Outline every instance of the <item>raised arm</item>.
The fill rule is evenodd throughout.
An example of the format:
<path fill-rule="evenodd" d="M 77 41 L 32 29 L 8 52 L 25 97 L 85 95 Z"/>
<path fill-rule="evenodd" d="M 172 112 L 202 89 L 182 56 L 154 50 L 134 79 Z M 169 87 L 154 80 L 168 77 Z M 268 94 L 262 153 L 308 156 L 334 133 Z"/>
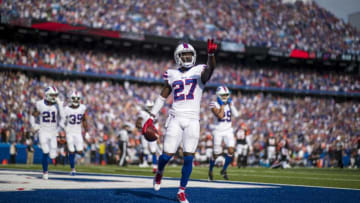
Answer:
<path fill-rule="evenodd" d="M 212 39 L 208 39 L 208 53 L 207 68 L 205 69 L 204 70 L 201 75 L 201 79 L 204 85 L 207 81 L 209 81 L 211 77 L 216 66 L 215 54 L 216 48 L 217 50 L 217 44 L 213 42 L 215 41 Z"/>

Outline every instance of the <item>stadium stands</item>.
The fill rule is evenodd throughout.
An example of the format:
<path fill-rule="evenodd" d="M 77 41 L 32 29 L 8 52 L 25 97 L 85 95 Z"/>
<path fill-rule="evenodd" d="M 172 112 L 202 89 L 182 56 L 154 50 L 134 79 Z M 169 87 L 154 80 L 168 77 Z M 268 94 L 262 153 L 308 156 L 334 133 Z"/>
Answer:
<path fill-rule="evenodd" d="M 125 53 L 111 52 L 96 49 L 86 50 L 70 47 L 65 48 L 60 45 L 54 46 L 50 46 L 46 44 L 39 44 L 35 45 L 14 43 L 15 42 L 0 41 L 0 60 L 3 65 L 17 65 L 27 67 L 37 68 L 42 67 L 51 69 L 91 73 L 97 73 L 113 75 L 132 76 L 138 78 L 159 80 L 164 71 L 174 66 L 173 60 L 165 58 L 157 58 L 141 55 L 130 55 Z M 290 66 L 266 65 L 231 64 L 219 61 L 218 66 L 211 80 L 212 83 L 253 87 L 268 88 L 277 88 L 292 91 L 300 90 L 345 92 L 360 92 L 360 80 L 358 76 L 349 74 L 328 71 L 326 72 L 321 72 L 304 67 L 296 68 Z"/>
<path fill-rule="evenodd" d="M 291 163 L 302 163 L 321 149 L 321 152 L 333 153 L 338 136 L 340 136 L 348 157 L 356 157 L 353 153 L 356 149 L 359 135 L 358 127 L 360 123 L 359 113 L 360 109 L 359 103 L 352 101 L 338 102 L 333 99 L 306 97 L 282 97 L 274 95 L 261 93 L 253 94 L 242 94 L 238 92 L 233 95 L 233 100 L 241 113 L 240 119 L 236 121 L 235 126 L 245 123 L 250 131 L 252 143 L 250 154 L 256 160 L 254 164 L 259 162 L 264 152 L 265 140 L 271 132 L 280 138 L 286 135 L 288 139 L 291 152 Z M 67 93 L 74 88 L 82 92 L 85 102 L 89 109 L 89 123 L 91 137 L 87 140 L 89 152 L 92 144 L 106 143 L 107 149 L 116 150 L 116 147 L 109 148 L 110 145 L 117 145 L 117 133 L 120 127 L 126 122 L 134 122 L 136 115 L 146 99 L 154 99 L 160 90 L 160 86 L 146 86 L 126 83 L 123 85 L 106 81 L 94 82 L 86 82 L 79 80 L 72 81 L 68 80 L 56 80 L 46 77 L 32 77 L 20 73 L 2 72 L 0 76 L 2 83 L 0 103 L 1 110 L 0 114 L 1 122 L 2 142 L 13 142 L 24 143 L 25 134 L 30 130 L 29 121 L 29 116 L 35 101 L 42 98 L 43 90 L 48 85 L 55 85 L 60 91 L 62 99 L 66 99 Z M 201 141 L 199 145 L 199 151 L 205 144 L 210 133 L 211 123 L 214 118 L 207 104 L 215 98 L 213 91 L 207 91 L 204 95 L 201 111 Z M 134 129 L 129 140 L 129 150 L 130 162 L 137 160 L 137 152 L 139 141 L 139 132 Z M 334 163 L 334 158 L 329 157 L 329 165 Z M 166 113 L 169 106 L 165 106 L 162 113 Z M 160 117 L 160 123 L 164 123 L 164 117 Z M 308 156 L 304 157 L 305 152 Z"/>
<path fill-rule="evenodd" d="M 345 53 L 359 54 L 360 46 L 359 32 L 342 20 L 336 18 L 333 14 L 317 5 L 314 1 L 288 3 L 277 0 L 257 0 L 195 1 L 156 1 L 152 0 L 134 1 L 116 1 L 110 0 L 102 1 L 90 0 L 70 1 L 66 0 L 56 1 L 47 0 L 31 1 L 20 1 L 2 0 L 0 11 L 5 16 L 26 18 L 77 25 L 81 25 L 96 28 L 136 33 L 142 33 L 179 38 L 187 37 L 193 39 L 205 41 L 209 37 L 215 37 L 219 40 L 240 43 L 250 46 L 265 46 L 287 50 L 296 48 L 308 51 L 320 51 L 338 54 Z"/>

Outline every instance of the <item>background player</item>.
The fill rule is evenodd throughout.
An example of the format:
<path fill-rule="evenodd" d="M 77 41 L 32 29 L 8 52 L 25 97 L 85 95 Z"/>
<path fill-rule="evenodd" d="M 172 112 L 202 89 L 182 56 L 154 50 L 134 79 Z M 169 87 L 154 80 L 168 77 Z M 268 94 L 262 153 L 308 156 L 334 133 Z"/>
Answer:
<path fill-rule="evenodd" d="M 152 156 L 152 161 L 153 173 L 156 173 L 157 169 L 157 158 L 156 153 L 158 148 L 158 144 L 157 141 L 150 142 L 146 140 L 144 136 L 141 136 L 142 154 L 142 162 L 139 167 L 147 167 L 148 165 L 147 160 L 149 153 L 150 152 Z M 147 100 L 145 104 L 145 107 L 140 112 L 137 119 L 136 123 L 136 127 L 140 129 L 142 128 L 142 122 L 145 122 L 150 116 L 150 112 L 154 104 L 151 100 Z M 159 125 L 156 121 L 155 126 L 158 130 L 159 129 Z"/>
<path fill-rule="evenodd" d="M 232 117 L 238 117 L 239 114 L 235 107 L 232 105 L 231 100 L 230 93 L 229 89 L 225 86 L 219 86 L 216 91 L 217 102 L 211 102 L 210 105 L 211 110 L 216 117 L 213 131 L 214 141 L 214 146 L 213 157 L 210 161 L 209 170 L 209 180 L 212 181 L 213 179 L 213 166 L 214 168 L 216 158 L 221 155 L 222 151 L 222 142 L 223 140 L 227 149 L 227 153 L 225 156 L 225 162 L 223 168 L 220 172 L 224 179 L 228 180 L 228 178 L 226 170 L 228 166 L 232 161 L 234 152 L 235 143 L 234 130 L 232 127 Z"/>
<path fill-rule="evenodd" d="M 70 105 L 65 107 L 62 114 L 65 128 L 66 135 L 67 145 L 69 152 L 69 160 L 71 168 L 71 175 L 75 175 L 76 172 L 75 167 L 75 149 L 78 154 L 82 155 L 82 151 L 84 147 L 83 143 L 84 143 L 82 135 L 82 131 L 81 127 L 82 125 L 87 135 L 88 130 L 87 121 L 87 117 L 86 106 L 80 103 L 81 99 L 81 93 L 77 91 L 73 91 L 70 95 Z"/>
<path fill-rule="evenodd" d="M 51 159 L 56 158 L 57 154 L 57 137 L 60 131 L 59 122 L 61 117 L 60 113 L 60 109 L 62 106 L 62 102 L 58 98 L 58 91 L 53 85 L 45 89 L 45 99 L 40 100 L 36 102 L 35 109 L 32 115 L 36 118 L 39 117 L 39 125 L 35 124 L 34 119 L 32 119 L 32 125 L 34 129 L 39 128 L 39 138 L 41 147 L 43 154 L 42 159 L 43 175 L 43 179 L 48 180 L 48 161 L 49 155 Z"/>
<path fill-rule="evenodd" d="M 175 153 L 182 142 L 184 161 L 179 190 L 177 194 L 177 198 L 180 202 L 187 203 L 188 201 L 185 195 L 185 188 L 192 172 L 193 158 L 200 136 L 200 126 L 199 122 L 200 112 L 200 103 L 205 84 L 210 78 L 215 68 L 216 63 L 214 53 L 218 47 L 213 40 L 208 40 L 208 58 L 207 65 L 195 65 L 196 59 L 196 51 L 190 44 L 184 43 L 178 45 L 174 53 L 174 57 L 179 69 L 168 69 L 163 75 L 165 82 L 164 86 L 151 111 L 152 117 L 147 120 L 143 126 L 144 133 L 148 127 L 153 125 L 153 118 L 160 110 L 171 93 L 173 94 L 173 103 L 169 112 L 169 116 L 165 125 L 166 131 L 164 139 L 164 149 L 162 154 L 159 158 L 158 166 L 158 170 L 154 178 L 154 190 L 159 190 L 164 169 L 166 165 Z"/>
<path fill-rule="evenodd" d="M 276 159 L 277 155 L 276 151 L 277 141 L 273 133 L 271 132 L 270 132 L 266 142 L 267 157 L 267 161 L 270 166 L 273 165 Z"/>
<path fill-rule="evenodd" d="M 240 169 L 241 166 L 246 167 L 247 165 L 247 158 L 250 145 L 250 143 L 247 134 L 248 134 L 248 130 L 245 124 L 246 123 L 242 123 L 239 128 L 235 131 L 236 143 L 236 152 L 235 156 L 237 159 L 237 165 Z"/>

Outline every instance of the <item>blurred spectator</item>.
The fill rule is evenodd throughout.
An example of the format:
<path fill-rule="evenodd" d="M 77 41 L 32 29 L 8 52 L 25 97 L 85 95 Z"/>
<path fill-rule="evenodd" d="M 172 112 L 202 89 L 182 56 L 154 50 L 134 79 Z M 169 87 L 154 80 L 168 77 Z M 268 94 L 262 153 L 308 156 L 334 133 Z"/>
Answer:
<path fill-rule="evenodd" d="M 30 68 L 54 68 L 58 70 L 97 73 L 127 76 L 133 76 L 139 79 L 161 79 L 162 73 L 168 69 L 174 67 L 173 59 L 156 58 L 142 55 L 135 56 L 125 53 L 121 54 L 98 49 L 90 50 L 84 50 L 76 48 L 64 48 L 60 45 L 52 46 L 45 44 L 29 45 L 10 42 L 0 40 L 0 61 L 4 64 L 18 65 Z M 257 87 L 274 88 L 293 91 L 298 90 L 332 91 L 339 92 L 360 92 L 360 76 L 332 71 L 321 72 L 304 67 L 296 68 L 297 67 L 279 65 L 235 64 L 224 63 L 219 62 L 215 71 L 211 79 L 211 83 Z M 13 114 L 10 119 L 18 120 L 18 117 L 23 115 Z M 16 125 L 21 128 L 22 124 L 21 122 Z M 54 53 L 56 57 L 51 57 Z"/>
<path fill-rule="evenodd" d="M 342 168 L 343 168 L 343 152 L 344 154 L 343 144 L 341 140 L 341 137 L 339 136 L 337 136 L 336 143 L 336 147 L 335 158 L 337 162 L 337 167 Z"/>
<path fill-rule="evenodd" d="M 34 151 L 33 140 L 32 136 L 30 132 L 27 132 L 25 136 L 26 137 L 25 140 L 26 145 L 27 159 L 27 163 L 28 165 L 32 165 L 33 164 L 34 156 Z"/>
<path fill-rule="evenodd" d="M 128 131 L 130 130 L 130 126 L 128 124 L 124 124 L 119 132 L 119 143 L 120 155 L 119 166 L 126 166 L 127 162 L 126 163 L 127 149 L 128 151 L 127 147 L 129 138 Z"/>
<path fill-rule="evenodd" d="M 279 140 L 285 135 L 287 136 L 288 154 L 289 163 L 293 165 L 304 163 L 314 155 L 318 154 L 316 151 L 321 143 L 325 146 L 320 146 L 322 150 L 325 167 L 337 167 L 337 158 L 334 154 L 336 150 L 337 136 L 340 135 L 345 150 L 358 150 L 358 140 L 360 121 L 360 103 L 356 100 L 348 100 L 338 101 L 333 98 L 305 97 L 292 96 L 284 97 L 269 94 L 257 93 L 233 92 L 233 102 L 241 113 L 241 117 L 234 121 L 234 126 L 239 127 L 243 123 L 247 126 L 249 139 L 251 143 L 252 150 L 248 151 L 248 165 L 258 165 L 261 159 L 265 160 L 266 140 L 271 132 Z M 56 86 L 59 90 L 61 99 L 67 102 L 66 93 L 73 89 L 80 91 L 84 97 L 84 104 L 88 107 L 89 121 L 89 131 L 90 137 L 85 140 L 90 146 L 92 163 L 99 163 L 99 154 L 103 155 L 101 160 L 107 160 L 104 156 L 109 152 L 114 153 L 115 147 L 111 152 L 104 142 L 100 142 L 97 140 L 105 140 L 110 143 L 121 141 L 115 137 L 123 130 L 117 126 L 124 126 L 126 121 L 135 121 L 137 113 L 146 100 L 155 100 L 157 94 L 160 90 L 160 86 L 134 84 L 130 83 L 119 84 L 106 81 L 89 82 L 81 80 L 70 80 L 66 78 L 55 80 L 44 76 L 34 77 L 19 73 L 7 73 L 1 72 L 0 77 L 2 87 L 0 91 L 2 115 L 0 120 L 2 136 L 21 144 L 26 137 L 26 133 L 30 128 L 29 120 L 30 112 L 36 100 L 41 99 L 45 88 L 50 85 Z M 211 132 L 209 123 L 213 117 L 207 105 L 215 99 L 215 94 L 212 90 L 204 91 L 203 97 L 204 101 L 201 105 L 201 136 L 198 151 L 199 155 L 204 155 L 204 145 L 206 154 L 212 143 L 208 138 Z M 128 147 L 127 154 L 127 161 L 130 165 L 139 163 L 138 153 L 136 149 L 140 147 L 139 139 L 140 133 L 135 129 L 130 133 L 124 130 L 127 134 Z M 161 113 L 166 113 L 172 102 L 170 98 Z M 160 126 L 163 126 L 165 122 L 164 118 L 159 117 Z M 116 147 L 116 154 L 120 154 L 120 150 Z M 11 117 L 17 117 L 15 124 Z M 182 157 L 181 150 L 176 157 Z M 178 159 L 174 159 L 173 163 L 177 163 Z M 19 112 L 23 116 L 16 116 Z M 355 156 L 351 152 L 348 156 Z"/>
<path fill-rule="evenodd" d="M 106 29 L 133 33 L 157 35 L 169 37 L 204 40 L 210 37 L 214 37 L 222 41 L 238 43 L 242 43 L 248 46 L 256 46 L 280 48 L 286 50 L 297 48 L 308 51 L 319 51 L 339 54 L 344 52 L 358 54 L 360 50 L 360 43 L 359 32 L 341 19 L 336 18 L 333 14 L 321 7 L 314 1 L 303 2 L 299 0 L 294 3 L 288 3 L 278 0 L 247 0 L 205 1 L 179 1 L 157 0 L 121 1 L 103 0 L 105 1 L 89 0 L 70 1 L 66 0 L 57 1 L 47 0 L 35 0 L 21 1 L 3 0 L 0 9 L 1 15 L 11 18 L 35 19 L 90 27 L 100 29 Z"/>
<path fill-rule="evenodd" d="M 10 149 L 10 162 L 8 163 L 12 164 L 16 164 L 16 157 L 17 153 L 16 144 L 15 142 L 11 142 Z"/>
<path fill-rule="evenodd" d="M 100 164 L 102 165 L 106 165 L 106 145 L 103 139 L 100 139 L 99 148 Z"/>

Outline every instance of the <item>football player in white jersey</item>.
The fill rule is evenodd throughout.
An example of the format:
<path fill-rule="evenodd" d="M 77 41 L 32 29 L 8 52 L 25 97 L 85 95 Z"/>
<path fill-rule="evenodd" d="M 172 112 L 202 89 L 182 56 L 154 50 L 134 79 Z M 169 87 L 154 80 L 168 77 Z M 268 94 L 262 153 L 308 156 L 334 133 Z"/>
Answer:
<path fill-rule="evenodd" d="M 45 99 L 40 100 L 36 102 L 35 109 L 33 113 L 34 118 L 39 117 L 40 124 L 36 125 L 33 118 L 31 122 L 33 128 L 39 129 L 39 136 L 40 144 L 43 154 L 42 159 L 43 175 L 43 179 L 48 180 L 48 161 L 49 155 L 51 159 L 56 158 L 57 154 L 57 137 L 60 131 L 59 123 L 61 118 L 61 110 L 62 104 L 57 97 L 58 97 L 58 91 L 56 87 L 50 86 L 45 89 Z"/>
<path fill-rule="evenodd" d="M 152 156 L 152 161 L 153 173 L 156 173 L 157 169 L 157 158 L 156 153 L 158 148 L 158 144 L 157 141 L 150 142 L 146 140 L 144 136 L 141 136 L 142 153 L 142 163 L 140 163 L 140 167 L 148 167 L 147 158 L 150 152 Z M 136 122 L 136 126 L 140 129 L 142 128 L 142 124 L 143 120 L 145 122 L 150 116 L 150 112 L 154 104 L 154 102 L 147 100 L 145 103 L 144 109 L 140 111 Z M 159 126 L 157 122 L 154 124 L 157 130 Z"/>
<path fill-rule="evenodd" d="M 222 154 L 222 142 L 223 140 L 227 149 L 227 153 L 225 156 L 225 162 L 221 171 L 221 175 L 227 180 L 228 180 L 227 172 L 226 172 L 228 165 L 232 162 L 234 151 L 235 143 L 234 130 L 232 126 L 232 117 L 238 117 L 239 113 L 231 102 L 230 92 L 228 88 L 224 85 L 218 87 L 216 91 L 217 101 L 215 102 L 211 102 L 210 105 L 211 110 L 216 117 L 212 134 L 214 139 L 214 150 L 213 157 L 210 161 L 209 170 L 209 180 L 212 181 L 213 179 L 213 168 L 215 164 L 215 160 Z"/>
<path fill-rule="evenodd" d="M 62 114 L 64 123 L 63 125 L 65 129 L 66 135 L 67 145 L 69 152 L 69 159 L 71 170 L 71 175 L 75 175 L 76 172 L 75 167 L 75 150 L 78 154 L 82 155 L 82 151 L 84 147 L 84 143 L 82 133 L 82 126 L 86 134 L 88 134 L 87 117 L 87 110 L 85 105 L 81 103 L 81 93 L 75 90 L 69 95 L 70 99 L 70 105 L 65 107 Z"/>
<path fill-rule="evenodd" d="M 149 126 L 153 126 L 153 120 L 163 106 L 166 100 L 171 93 L 173 94 L 173 101 L 165 127 L 166 130 L 164 138 L 163 152 L 158 161 L 158 170 L 154 178 L 154 190 L 159 191 L 163 172 L 166 165 L 178 149 L 179 145 L 182 144 L 184 160 L 179 190 L 177 194 L 177 198 L 180 202 L 187 203 L 188 201 L 185 195 L 185 189 L 192 171 L 193 158 L 200 136 L 200 126 L 199 122 L 201 97 L 206 83 L 210 78 L 216 66 L 215 58 L 214 54 L 218 46 L 214 42 L 214 40 L 208 40 L 208 57 L 207 64 L 195 65 L 196 59 L 196 51 L 190 44 L 186 43 L 179 44 L 175 50 L 174 57 L 178 67 L 177 69 L 169 69 L 162 75 L 165 82 L 164 86 L 151 111 L 152 116 L 147 120 L 143 126 L 144 133 Z"/>

